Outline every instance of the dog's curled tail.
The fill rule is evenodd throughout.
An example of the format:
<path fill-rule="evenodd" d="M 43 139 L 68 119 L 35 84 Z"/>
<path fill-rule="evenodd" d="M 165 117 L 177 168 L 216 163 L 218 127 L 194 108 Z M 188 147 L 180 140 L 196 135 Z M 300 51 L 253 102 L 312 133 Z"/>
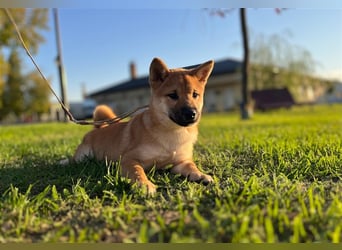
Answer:
<path fill-rule="evenodd" d="M 100 121 L 112 119 L 116 117 L 116 116 L 112 109 L 106 105 L 100 105 L 96 107 L 93 113 L 93 120 L 96 121 Z M 95 125 L 95 128 L 101 128 L 109 125 L 107 124 L 103 124 L 101 125 Z"/>

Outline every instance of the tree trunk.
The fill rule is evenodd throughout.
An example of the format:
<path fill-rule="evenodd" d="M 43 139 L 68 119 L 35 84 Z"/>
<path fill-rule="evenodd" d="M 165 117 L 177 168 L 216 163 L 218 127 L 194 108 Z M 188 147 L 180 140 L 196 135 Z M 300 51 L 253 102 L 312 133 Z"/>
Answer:
<path fill-rule="evenodd" d="M 243 55 L 242 76 L 242 89 L 241 87 L 242 93 L 242 100 L 240 108 L 241 108 L 241 119 L 245 120 L 250 118 L 250 114 L 248 110 L 249 99 L 248 90 L 248 80 L 249 58 L 249 53 L 248 34 L 246 22 L 246 15 L 245 8 L 240 8 L 240 16 L 241 28 L 242 32 L 244 55 Z"/>

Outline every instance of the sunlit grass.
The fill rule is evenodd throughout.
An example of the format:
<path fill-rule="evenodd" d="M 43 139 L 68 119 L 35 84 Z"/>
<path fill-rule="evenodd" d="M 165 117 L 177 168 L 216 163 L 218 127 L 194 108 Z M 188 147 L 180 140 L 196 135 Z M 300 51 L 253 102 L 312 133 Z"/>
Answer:
<path fill-rule="evenodd" d="M 202 170 L 213 175 L 216 183 L 208 186 L 189 182 L 183 178 L 165 171 L 149 172 L 149 178 L 159 186 L 156 197 L 147 197 L 118 174 L 119 163 L 88 161 L 63 167 L 57 164 L 59 160 L 72 154 L 84 134 L 91 128 L 70 124 L 51 124 L 7 126 L 0 128 L 0 242 L 153 242 L 342 242 L 342 105 L 298 107 L 292 109 L 255 114 L 250 121 L 241 121 L 237 113 L 204 115 L 201 122 L 199 140 L 195 147 L 194 159 Z"/>

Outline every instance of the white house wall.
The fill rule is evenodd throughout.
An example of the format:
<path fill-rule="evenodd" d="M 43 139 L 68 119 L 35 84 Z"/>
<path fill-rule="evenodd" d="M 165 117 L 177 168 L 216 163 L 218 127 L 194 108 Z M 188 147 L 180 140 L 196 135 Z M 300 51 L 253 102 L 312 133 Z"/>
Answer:
<path fill-rule="evenodd" d="M 239 91 L 241 79 L 240 73 L 232 73 L 234 74 L 229 74 L 212 77 L 208 81 L 204 98 L 204 112 L 220 112 L 230 110 L 234 108 L 238 105 L 241 96 Z M 150 99 L 150 88 L 140 88 L 116 93 L 105 94 L 94 97 L 95 101 L 99 104 L 105 104 L 110 106 L 117 114 L 133 110 L 138 107 L 148 104 Z"/>
<path fill-rule="evenodd" d="M 139 89 L 131 90 L 118 93 L 105 94 L 94 98 L 97 103 L 100 104 L 105 104 L 111 107 L 115 112 L 119 114 L 125 112 L 130 111 L 138 107 L 146 105 L 149 103 L 150 95 L 150 90 L 146 88 L 141 88 Z"/>
<path fill-rule="evenodd" d="M 204 99 L 204 112 L 221 112 L 231 110 L 237 107 L 241 100 L 240 88 L 241 77 L 239 73 L 234 73 L 236 74 L 224 75 L 218 76 L 210 79 L 206 87 L 206 91 Z"/>

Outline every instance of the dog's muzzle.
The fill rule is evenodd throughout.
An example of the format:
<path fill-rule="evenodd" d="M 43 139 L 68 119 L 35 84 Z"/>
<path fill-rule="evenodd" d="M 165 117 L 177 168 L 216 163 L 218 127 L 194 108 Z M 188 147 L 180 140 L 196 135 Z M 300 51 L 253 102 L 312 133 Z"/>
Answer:
<path fill-rule="evenodd" d="M 188 126 L 196 122 L 198 118 L 198 112 L 196 108 L 188 107 L 182 107 L 169 115 L 170 119 L 180 126 Z"/>

